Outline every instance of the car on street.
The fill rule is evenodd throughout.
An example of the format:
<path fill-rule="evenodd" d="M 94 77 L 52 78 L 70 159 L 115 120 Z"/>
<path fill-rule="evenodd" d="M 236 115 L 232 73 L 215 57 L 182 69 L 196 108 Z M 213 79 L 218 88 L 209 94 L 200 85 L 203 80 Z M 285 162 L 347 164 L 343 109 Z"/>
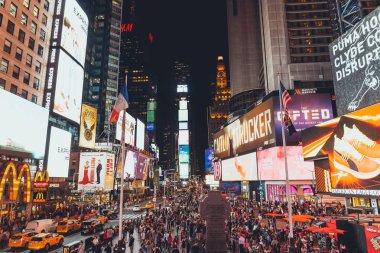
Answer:
<path fill-rule="evenodd" d="M 142 211 L 141 207 L 139 206 L 141 205 L 134 205 L 134 206 L 132 210 L 134 212 L 138 212 Z"/>
<path fill-rule="evenodd" d="M 39 233 L 33 232 L 26 232 L 24 233 L 19 233 L 11 236 L 9 240 L 9 247 L 13 249 L 18 248 L 27 248 L 29 243 L 33 236 L 37 235 Z"/>
<path fill-rule="evenodd" d="M 73 232 L 78 231 L 81 229 L 81 225 L 80 221 L 76 220 L 73 220 L 69 219 L 71 220 L 67 220 L 61 221 L 59 222 L 57 228 L 57 233 L 64 234 L 70 233 Z"/>
<path fill-rule="evenodd" d="M 104 229 L 104 224 L 97 220 L 97 219 L 93 219 L 91 220 L 87 220 L 82 222 L 81 230 L 81 234 L 83 235 L 86 234 L 92 234 L 101 231 L 105 230 Z"/>
<path fill-rule="evenodd" d="M 56 246 L 61 247 L 63 244 L 64 240 L 64 236 L 60 235 L 57 233 L 41 233 L 32 237 L 32 238 L 28 245 L 28 249 L 31 251 L 38 251 L 40 250 L 49 251 L 50 248 Z"/>
<path fill-rule="evenodd" d="M 107 223 L 108 219 L 107 216 L 101 215 L 100 214 L 97 218 L 98 221 L 102 223 Z"/>
<path fill-rule="evenodd" d="M 27 225 L 25 229 L 25 232 L 32 232 L 41 233 L 56 232 L 56 231 L 58 224 L 55 220 L 51 219 L 41 219 L 43 220 L 38 220 L 30 221 Z"/>
<path fill-rule="evenodd" d="M 108 219 L 111 220 L 117 219 L 118 215 L 118 212 L 115 210 L 106 209 L 102 211 L 102 213 L 105 217 L 106 215 Z"/>
<path fill-rule="evenodd" d="M 153 203 L 149 202 L 145 205 L 146 210 L 147 209 L 151 209 L 155 207 L 154 206 Z"/>

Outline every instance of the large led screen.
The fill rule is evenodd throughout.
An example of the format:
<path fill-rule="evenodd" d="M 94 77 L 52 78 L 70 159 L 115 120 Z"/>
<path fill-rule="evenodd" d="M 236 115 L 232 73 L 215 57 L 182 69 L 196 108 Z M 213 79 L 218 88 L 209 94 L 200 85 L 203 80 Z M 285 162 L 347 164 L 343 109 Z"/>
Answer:
<path fill-rule="evenodd" d="M 380 93 L 380 68 L 379 51 L 380 47 L 379 32 L 380 22 L 379 20 L 380 8 L 377 8 L 366 16 L 352 28 L 334 41 L 329 46 L 334 85 L 336 96 L 338 114 L 343 115 L 356 110 L 375 104 L 379 101 Z"/>
<path fill-rule="evenodd" d="M 298 145 L 300 141 L 301 132 L 305 129 L 311 127 L 315 125 L 329 120 L 333 118 L 333 114 L 331 98 L 331 94 L 304 94 L 300 95 L 291 95 L 292 101 L 288 103 L 288 109 L 289 115 L 295 128 L 298 131 L 290 136 L 287 129 L 285 130 L 286 140 L 287 145 Z M 281 114 L 278 96 L 277 99 L 274 99 L 275 127 L 276 139 L 277 145 L 282 146 L 282 133 Z"/>
<path fill-rule="evenodd" d="M 255 152 L 248 154 L 227 159 L 222 161 L 222 181 L 245 181 L 258 180 L 257 174 L 257 170 L 256 153 Z"/>
<path fill-rule="evenodd" d="M 214 166 L 213 162 L 214 158 L 214 153 L 213 149 L 206 149 L 205 152 L 205 169 L 206 173 L 214 172 L 213 171 L 214 169 L 213 164 Z"/>
<path fill-rule="evenodd" d="M 259 180 L 274 181 L 279 181 L 286 180 L 285 167 L 285 163 L 284 156 L 283 147 L 274 147 L 267 149 L 258 151 L 257 157 L 258 163 L 258 176 Z M 289 180 L 314 180 L 314 165 L 313 161 L 304 161 L 302 153 L 302 146 L 287 146 L 286 150 L 288 166 L 288 176 Z"/>
<path fill-rule="evenodd" d="M 87 105 L 83 104 L 82 106 L 81 119 L 80 129 L 79 146 L 86 148 L 94 149 L 95 147 L 96 132 L 97 116 L 97 109 Z"/>
<path fill-rule="evenodd" d="M 219 185 L 219 181 L 215 181 L 214 178 L 214 176 L 212 175 L 205 175 L 205 181 L 206 185 L 209 185 L 211 187 L 218 187 Z"/>
<path fill-rule="evenodd" d="M 342 195 L 357 195 L 380 196 L 380 187 L 379 183 L 380 177 L 380 167 L 379 163 L 380 153 L 380 103 L 368 107 L 348 114 L 306 130 L 302 134 L 303 153 L 305 157 L 313 158 L 328 157 L 331 179 L 332 193 Z"/>
<path fill-rule="evenodd" d="M 184 179 L 185 180 L 189 179 L 189 164 L 187 163 L 180 163 L 179 165 L 179 169 L 180 179 Z"/>
<path fill-rule="evenodd" d="M 63 25 L 61 39 L 61 46 L 71 55 L 83 66 L 85 61 L 87 40 L 88 26 L 88 20 L 87 16 L 76 0 L 65 0 L 65 5 L 63 21 Z"/>
<path fill-rule="evenodd" d="M 179 103 L 179 109 L 182 110 L 187 110 L 188 108 L 187 104 L 188 106 L 188 101 L 186 100 L 180 100 Z"/>
<path fill-rule="evenodd" d="M 81 152 L 80 155 L 79 171 L 78 178 L 78 190 L 85 190 L 85 191 L 98 189 L 109 190 L 113 190 L 114 176 L 114 155 L 110 153 L 96 152 Z"/>
<path fill-rule="evenodd" d="M 149 166 L 149 159 L 141 155 L 138 156 L 137 164 L 136 168 L 135 179 L 139 179 L 140 180 L 144 178 L 147 172 L 147 170 Z"/>
<path fill-rule="evenodd" d="M 178 110 L 178 120 L 182 122 L 187 122 L 188 120 L 188 110 Z"/>
<path fill-rule="evenodd" d="M 126 153 L 125 163 L 124 170 L 124 177 L 127 178 L 134 178 L 136 177 L 136 173 L 138 162 L 138 153 L 128 150 Z"/>
<path fill-rule="evenodd" d="M 45 150 L 47 135 L 47 131 L 49 111 L 48 110 L 29 101 L 4 90 L 0 89 L 0 116 L 1 120 L 0 129 L 0 150 L 5 150 L 29 153 L 32 158 L 39 159 L 43 159 L 45 155 Z"/>
<path fill-rule="evenodd" d="M 137 119 L 137 132 L 136 147 L 140 148 L 140 149 L 144 150 L 145 144 L 145 125 L 141 120 Z"/>
<path fill-rule="evenodd" d="M 63 50 L 59 50 L 59 54 L 58 71 L 56 81 L 54 103 L 54 107 L 53 111 L 58 114 L 79 124 L 81 115 L 82 97 L 83 84 L 84 76 L 84 72 L 82 68 L 66 54 Z"/>
<path fill-rule="evenodd" d="M 179 130 L 188 130 L 188 122 L 179 122 Z"/>
<path fill-rule="evenodd" d="M 181 145 L 189 145 L 189 130 L 179 130 L 178 140 L 178 144 Z"/>
<path fill-rule="evenodd" d="M 222 175 L 221 161 L 219 160 L 217 161 L 215 161 L 214 164 L 214 177 L 215 181 L 220 181 L 222 177 L 221 173 Z"/>
<path fill-rule="evenodd" d="M 150 123 L 154 123 L 155 121 L 155 111 L 152 110 L 148 110 L 147 113 L 147 122 Z"/>
<path fill-rule="evenodd" d="M 189 146 L 187 145 L 180 145 L 179 148 L 179 162 L 182 163 L 189 163 L 189 159 L 190 153 Z"/>
<path fill-rule="evenodd" d="M 135 145 L 136 119 L 130 115 L 131 114 L 126 113 L 125 122 L 125 143 L 133 146 Z M 122 127 L 122 123 L 123 113 L 121 113 L 120 112 L 118 121 L 116 125 L 116 139 L 120 141 L 121 139 Z"/>
<path fill-rule="evenodd" d="M 47 169 L 50 177 L 68 177 L 69 164 L 70 158 L 71 142 L 72 136 L 70 132 L 55 127 L 51 127 L 51 128 L 48 157 Z"/>

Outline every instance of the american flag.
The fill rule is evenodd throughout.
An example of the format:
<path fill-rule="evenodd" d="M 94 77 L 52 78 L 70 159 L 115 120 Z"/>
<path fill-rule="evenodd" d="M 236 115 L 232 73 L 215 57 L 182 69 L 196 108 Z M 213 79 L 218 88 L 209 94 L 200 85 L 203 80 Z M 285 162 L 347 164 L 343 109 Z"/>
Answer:
<path fill-rule="evenodd" d="M 292 134 L 297 132 L 293 124 L 289 115 L 288 108 L 288 103 L 292 101 L 291 97 L 286 89 L 282 83 L 280 82 L 280 94 L 282 99 L 283 111 L 283 122 L 286 127 L 288 127 L 289 135 L 293 135 Z"/>

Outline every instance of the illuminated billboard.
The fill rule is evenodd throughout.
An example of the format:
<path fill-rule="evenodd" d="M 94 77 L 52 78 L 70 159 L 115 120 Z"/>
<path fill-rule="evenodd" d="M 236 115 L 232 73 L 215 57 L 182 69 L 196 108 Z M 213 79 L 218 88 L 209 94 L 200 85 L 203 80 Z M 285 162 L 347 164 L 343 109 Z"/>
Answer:
<path fill-rule="evenodd" d="M 380 83 L 380 64 L 378 52 L 380 48 L 379 40 L 378 36 L 380 7 L 376 9 L 367 15 L 352 28 L 334 41 L 329 46 L 334 85 L 336 96 L 338 115 L 343 115 L 361 109 L 379 102 L 380 91 L 379 87 Z"/>
<path fill-rule="evenodd" d="M 222 161 L 222 181 L 245 181 L 258 180 L 257 171 L 256 153 L 254 152 L 248 154 L 227 159 Z"/>
<path fill-rule="evenodd" d="M 205 169 L 206 173 L 208 173 L 213 172 L 214 168 L 213 167 L 214 153 L 213 149 L 206 149 L 205 152 Z"/>
<path fill-rule="evenodd" d="M 96 189 L 111 190 L 113 189 L 114 177 L 114 154 L 101 152 L 80 152 L 80 158 L 78 178 L 78 190 L 83 190 L 87 191 Z"/>
<path fill-rule="evenodd" d="M 187 145 L 180 145 L 179 148 L 179 162 L 182 163 L 189 163 L 189 159 L 190 153 L 189 146 Z"/>
<path fill-rule="evenodd" d="M 96 131 L 97 115 L 97 109 L 87 105 L 84 104 L 82 105 L 81 120 L 80 128 L 79 145 L 81 147 L 93 149 L 95 148 Z"/>
<path fill-rule="evenodd" d="M 188 130 L 188 122 L 179 122 L 179 130 Z"/>
<path fill-rule="evenodd" d="M 214 135 L 214 153 L 216 157 L 221 158 L 231 157 L 235 155 L 254 150 L 259 147 L 275 146 L 275 129 L 274 124 L 273 101 L 273 96 L 256 107 L 215 134 Z"/>
<path fill-rule="evenodd" d="M 136 147 L 141 149 L 144 150 L 145 144 L 145 125 L 141 120 L 137 119 L 137 133 L 136 138 L 137 136 L 136 143 Z"/>
<path fill-rule="evenodd" d="M 187 163 L 180 163 L 179 166 L 179 171 L 180 179 L 184 179 L 185 180 L 189 179 L 189 164 Z"/>
<path fill-rule="evenodd" d="M 124 177 L 127 178 L 134 178 L 136 177 L 136 173 L 138 162 L 138 153 L 128 150 L 127 150 L 126 154 L 124 170 Z"/>
<path fill-rule="evenodd" d="M 177 85 L 177 93 L 187 93 L 188 91 L 188 86 L 186 85 Z"/>
<path fill-rule="evenodd" d="M 186 100 L 180 100 L 179 103 L 179 109 L 182 110 L 187 110 L 188 108 L 188 101 Z"/>
<path fill-rule="evenodd" d="M 45 149 L 47 136 L 47 132 L 49 111 L 42 107 L 2 89 L 0 89 L 0 116 L 1 120 L 0 129 L 0 150 L 4 150 L 29 153 L 31 158 L 39 159 L 43 159 L 45 155 Z"/>
<path fill-rule="evenodd" d="M 140 180 L 146 178 L 147 174 L 149 170 L 149 164 L 150 162 L 148 158 L 140 154 L 138 157 L 137 164 L 136 168 L 135 179 L 139 179 Z"/>
<path fill-rule="evenodd" d="M 79 123 L 81 114 L 82 98 L 84 71 L 80 65 L 79 65 L 62 50 L 58 50 L 59 52 L 58 65 L 57 75 L 55 85 L 54 107 L 53 110 L 56 113 L 64 117 L 77 123 Z M 49 76 L 48 81 L 49 82 Z"/>
<path fill-rule="evenodd" d="M 70 158 L 71 142 L 72 136 L 70 132 L 51 126 L 49 148 L 48 156 L 47 169 L 50 177 L 68 177 L 69 164 Z"/>
<path fill-rule="evenodd" d="M 128 113 L 126 113 L 125 120 L 125 143 L 134 146 L 135 144 L 136 124 L 136 119 L 133 117 Z M 120 141 L 121 139 L 122 127 L 122 123 L 123 113 L 121 113 L 120 112 L 118 121 L 116 125 L 116 136 L 115 138 Z"/>
<path fill-rule="evenodd" d="M 188 110 L 178 110 L 178 120 L 182 122 L 187 122 L 189 118 L 188 117 Z"/>
<path fill-rule="evenodd" d="M 380 176 L 380 166 L 378 162 L 380 155 L 380 128 L 380 103 L 368 107 L 340 117 L 305 130 L 302 134 L 303 153 L 305 157 L 312 159 L 328 158 L 331 181 L 331 193 L 339 195 L 380 196 L 380 188 L 379 184 Z"/>
<path fill-rule="evenodd" d="M 212 175 L 205 175 L 205 181 L 206 185 L 209 185 L 211 187 L 219 187 L 219 181 L 215 181 L 214 178 L 214 176 Z"/>
<path fill-rule="evenodd" d="M 258 167 L 258 176 L 259 180 L 274 181 L 281 181 L 286 180 L 285 169 L 285 163 L 284 158 L 283 147 L 272 147 L 272 148 L 261 150 L 257 152 Z M 302 146 L 288 146 L 286 147 L 288 166 L 288 176 L 289 180 L 314 180 L 314 161 L 304 161 L 302 153 Z"/>
<path fill-rule="evenodd" d="M 221 162 L 219 159 L 218 161 L 214 162 L 214 177 L 215 181 L 220 181 L 222 177 L 222 173 Z"/>
<path fill-rule="evenodd" d="M 152 101 L 148 102 L 147 103 L 147 109 L 148 111 L 152 111 L 156 110 L 157 106 L 156 102 L 150 102 Z"/>
<path fill-rule="evenodd" d="M 178 139 L 178 144 L 181 145 L 189 145 L 189 130 L 179 130 Z"/>
<path fill-rule="evenodd" d="M 154 131 L 155 130 L 154 123 L 147 123 L 147 130 L 150 131 Z"/>
<path fill-rule="evenodd" d="M 155 121 L 155 111 L 150 110 L 148 111 L 147 112 L 147 122 L 150 123 L 154 123 Z"/>

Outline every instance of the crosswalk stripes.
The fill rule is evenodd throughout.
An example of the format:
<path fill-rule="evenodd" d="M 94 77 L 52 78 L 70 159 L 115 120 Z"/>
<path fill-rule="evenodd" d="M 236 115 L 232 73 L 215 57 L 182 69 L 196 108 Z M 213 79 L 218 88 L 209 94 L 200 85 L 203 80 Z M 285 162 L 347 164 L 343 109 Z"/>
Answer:
<path fill-rule="evenodd" d="M 123 220 L 127 220 L 141 218 L 141 216 L 144 214 L 142 213 L 128 213 L 123 215 Z"/>

